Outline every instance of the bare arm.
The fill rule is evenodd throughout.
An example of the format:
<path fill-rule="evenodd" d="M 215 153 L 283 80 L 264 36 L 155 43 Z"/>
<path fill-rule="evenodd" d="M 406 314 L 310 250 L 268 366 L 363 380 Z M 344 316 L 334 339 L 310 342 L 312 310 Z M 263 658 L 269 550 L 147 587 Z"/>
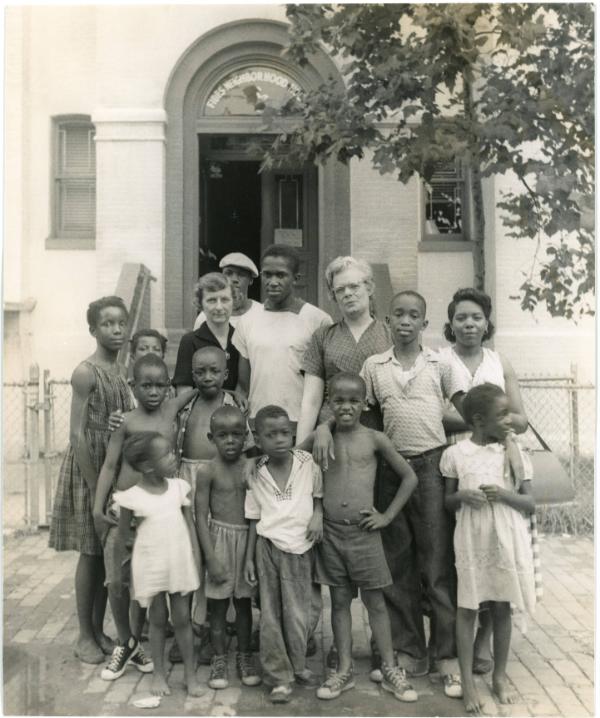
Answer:
<path fill-rule="evenodd" d="M 192 386 L 184 385 L 177 385 L 176 387 L 175 385 L 176 396 L 178 397 L 183 394 L 186 394 L 192 390 L 193 388 Z M 183 405 L 185 405 L 186 401 Z M 189 402 L 189 397 L 188 400 Z"/>
<path fill-rule="evenodd" d="M 111 434 L 108 445 L 105 459 L 99 475 L 93 505 L 93 514 L 96 530 L 99 536 L 107 528 L 106 524 L 114 524 L 114 521 L 105 515 L 105 503 L 114 481 L 122 450 L 126 431 L 124 423 L 115 431 Z"/>
<path fill-rule="evenodd" d="M 444 429 L 447 434 L 451 434 L 460 432 L 464 432 L 469 430 L 468 426 L 457 409 L 453 406 L 444 410 L 443 419 L 443 423 Z"/>
<path fill-rule="evenodd" d="M 71 405 L 70 424 L 70 442 L 73 448 L 75 458 L 90 492 L 90 497 L 93 498 L 95 491 L 98 477 L 92 461 L 85 434 L 87 425 L 87 404 L 91 393 L 95 387 L 95 378 L 90 368 L 81 363 L 73 372 L 71 383 L 73 392 Z"/>
<path fill-rule="evenodd" d="M 166 400 L 164 403 L 165 410 L 175 418 L 179 411 L 181 411 L 188 402 L 197 395 L 198 391 L 196 388 L 183 386 L 176 387 L 177 392 L 177 396 Z"/>
<path fill-rule="evenodd" d="M 248 534 L 245 558 L 244 573 L 245 580 L 251 585 L 255 585 L 257 583 L 254 559 L 257 539 L 256 527 L 257 521 L 255 520 L 250 520 Z"/>
<path fill-rule="evenodd" d="M 487 503 L 487 499 L 483 491 L 479 490 L 458 490 L 458 479 L 445 477 L 445 508 L 449 511 L 456 512 L 464 502 L 474 508 L 480 508 Z"/>
<path fill-rule="evenodd" d="M 297 427 L 297 441 L 301 442 L 315 427 L 317 420 L 323 401 L 325 384 L 322 378 L 309 374 L 305 374 L 302 400 L 300 412 L 300 416 Z"/>
<path fill-rule="evenodd" d="M 317 543 L 321 541 L 323 536 L 323 517 L 322 498 L 317 497 L 313 497 L 313 514 L 307 528 L 306 535 L 307 539 L 311 540 Z"/>
<path fill-rule="evenodd" d="M 236 388 L 239 387 L 243 393 L 247 396 L 249 395 L 251 372 L 250 364 L 249 360 L 240 355 L 238 365 L 238 384 Z"/>
<path fill-rule="evenodd" d="M 511 414 L 511 423 L 513 428 L 516 433 L 522 433 L 526 431 L 528 426 L 528 422 L 523 403 L 516 374 L 512 366 L 508 360 L 501 355 L 500 356 L 504 372 L 505 390 L 508 397 Z"/>
<path fill-rule="evenodd" d="M 400 479 L 399 487 L 391 503 L 383 514 L 373 509 L 360 511 L 366 516 L 360 523 L 361 527 L 371 530 L 375 530 L 388 526 L 404 506 L 417 485 L 418 481 L 415 473 L 408 463 L 395 449 L 388 437 L 381 432 L 372 431 L 372 435 L 374 439 L 376 452 L 385 459 L 388 464 Z"/>
<path fill-rule="evenodd" d="M 226 568 L 217 559 L 215 555 L 208 524 L 208 519 L 210 508 L 210 495 L 212 480 L 212 471 L 210 467 L 200 466 L 197 474 L 196 483 L 195 505 L 196 531 L 198 541 L 206 562 L 206 566 L 211 579 L 216 583 L 221 583 L 226 580 Z"/>
<path fill-rule="evenodd" d="M 497 502 L 504 503 L 516 510 L 528 514 L 532 514 L 535 510 L 535 502 L 531 493 L 531 481 L 527 480 L 522 482 L 518 493 L 507 490 L 495 484 L 489 485 L 482 485 L 481 489 L 484 493 L 488 502 L 492 503 Z"/>
<path fill-rule="evenodd" d="M 182 506 L 182 512 L 188 528 L 193 554 L 198 570 L 201 571 L 201 558 L 200 551 L 192 514 L 191 506 Z"/>

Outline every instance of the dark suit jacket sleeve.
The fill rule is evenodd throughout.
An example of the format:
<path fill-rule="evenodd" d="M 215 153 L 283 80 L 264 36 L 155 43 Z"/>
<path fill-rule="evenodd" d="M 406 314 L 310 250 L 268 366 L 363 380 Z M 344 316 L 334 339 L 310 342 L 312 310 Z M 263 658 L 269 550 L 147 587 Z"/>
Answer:
<path fill-rule="evenodd" d="M 172 382 L 175 386 L 183 385 L 184 386 L 193 386 L 192 369 L 192 359 L 194 352 L 193 339 L 191 335 L 187 334 L 182 337 L 178 350 L 175 370 Z"/>

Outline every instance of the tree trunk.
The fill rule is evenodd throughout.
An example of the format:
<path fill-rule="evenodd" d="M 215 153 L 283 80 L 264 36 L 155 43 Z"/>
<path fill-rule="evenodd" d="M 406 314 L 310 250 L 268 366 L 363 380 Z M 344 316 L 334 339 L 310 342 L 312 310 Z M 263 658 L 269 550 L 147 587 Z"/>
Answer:
<path fill-rule="evenodd" d="M 473 80 L 470 68 L 464 72 L 464 106 L 467 125 L 472 130 L 472 136 L 469 142 L 468 171 L 470 188 L 473 206 L 473 226 L 474 230 L 473 243 L 473 254 L 474 286 L 478 289 L 485 291 L 485 218 L 484 214 L 482 181 L 480 169 L 481 165 L 479 145 L 479 140 L 475 130 L 477 119 L 473 101 Z"/>

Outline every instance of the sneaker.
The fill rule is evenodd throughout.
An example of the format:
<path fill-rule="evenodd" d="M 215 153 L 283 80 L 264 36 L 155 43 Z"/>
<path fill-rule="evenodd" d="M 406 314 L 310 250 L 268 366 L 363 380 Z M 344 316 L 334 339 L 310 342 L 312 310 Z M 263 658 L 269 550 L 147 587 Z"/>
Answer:
<path fill-rule="evenodd" d="M 319 685 L 321 681 L 317 677 L 310 669 L 306 668 L 303 671 L 295 673 L 295 682 L 300 685 L 306 687 L 315 687 Z"/>
<path fill-rule="evenodd" d="M 349 690 L 355 687 L 353 672 L 352 669 L 346 673 L 334 673 L 317 689 L 316 694 L 317 698 L 327 700 L 338 698 L 342 692 Z"/>
<path fill-rule="evenodd" d="M 125 672 L 127 665 L 133 656 L 139 649 L 139 645 L 137 641 L 134 637 L 130 637 L 125 645 L 118 645 L 114 648 L 110 662 L 107 665 L 101 672 L 101 679 L 110 681 L 118 679 Z"/>
<path fill-rule="evenodd" d="M 253 658 L 251 653 L 238 652 L 236 655 L 236 667 L 238 676 L 243 685 L 248 686 L 257 686 L 262 682 L 254 663 Z"/>
<path fill-rule="evenodd" d="M 292 689 L 291 685 L 287 684 L 283 684 L 274 686 L 270 692 L 269 697 L 272 703 L 277 704 L 287 703 L 290 701 L 292 693 Z"/>
<path fill-rule="evenodd" d="M 131 656 L 130 661 L 140 672 L 145 673 L 149 673 L 153 672 L 154 668 L 153 662 L 151 658 L 146 655 L 141 645 L 138 645 L 138 651 Z"/>
<path fill-rule="evenodd" d="M 215 654 L 211 661 L 211 670 L 208 682 L 208 686 L 213 689 L 224 689 L 229 686 L 228 673 L 227 654 L 219 655 Z"/>
<path fill-rule="evenodd" d="M 371 669 L 369 675 L 370 681 L 377 683 L 381 683 L 383 680 L 383 675 L 381 669 L 381 655 L 375 651 L 371 651 Z"/>
<path fill-rule="evenodd" d="M 382 663 L 382 673 L 383 675 L 382 688 L 387 691 L 393 693 L 395 698 L 404 702 L 416 702 L 419 696 L 407 679 L 405 669 L 396 666 L 392 667 Z"/>
<path fill-rule="evenodd" d="M 459 674 L 447 674 L 443 676 L 444 692 L 447 697 L 454 698 L 462 698 L 463 696 L 461 678 Z"/>
<path fill-rule="evenodd" d="M 327 668 L 334 672 L 337 671 L 338 665 L 338 655 L 336 647 L 333 643 L 327 655 L 326 662 Z"/>

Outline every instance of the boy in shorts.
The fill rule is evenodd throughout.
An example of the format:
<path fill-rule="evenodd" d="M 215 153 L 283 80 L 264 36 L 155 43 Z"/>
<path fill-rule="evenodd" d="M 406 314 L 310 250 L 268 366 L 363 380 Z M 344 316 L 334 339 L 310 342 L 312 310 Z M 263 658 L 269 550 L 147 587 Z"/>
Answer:
<path fill-rule="evenodd" d="M 130 615 L 129 577 L 133 535 L 124 547 L 119 540 L 118 519 L 115 506 L 110 499 L 115 477 L 118 473 L 116 488 L 124 491 L 137 483 L 138 475 L 126 462 L 121 463 L 122 448 L 125 440 L 134 433 L 142 431 L 157 431 L 174 444 L 174 425 L 178 411 L 198 392 L 192 390 L 171 399 L 166 399 L 169 386 L 168 370 L 162 358 L 149 351 L 136 361 L 133 370 L 133 392 L 138 404 L 135 409 L 123 415 L 120 426 L 111 434 L 104 463 L 100 472 L 94 500 L 93 514 L 96 531 L 104 543 L 105 581 L 119 639 L 109 663 L 102 671 L 101 676 L 103 680 L 115 680 L 123 674 L 130 661 L 142 672 L 149 672 L 153 670 L 152 662 L 144 654 L 139 642 L 145 614 L 136 602 L 131 602 L 131 620 Z"/>
<path fill-rule="evenodd" d="M 223 689 L 229 686 L 227 658 L 226 617 L 232 598 L 235 609 L 235 622 L 237 641 L 236 665 L 239 678 L 245 686 L 257 686 L 261 681 L 252 660 L 251 644 L 252 616 L 251 598 L 256 589 L 244 579 L 244 565 L 248 534 L 248 522 L 244 515 L 245 479 L 248 469 L 248 461 L 242 454 L 248 431 L 246 421 L 240 410 L 233 406 L 221 406 L 210 416 L 210 430 L 207 436 L 216 449 L 216 456 L 205 464 L 199 466 L 196 473 L 195 522 L 200 545 L 206 562 L 206 575 L 205 592 L 208 604 L 211 643 L 215 653 L 211 662 L 211 671 L 208 684 L 212 689 Z"/>
<path fill-rule="evenodd" d="M 330 459 L 324 478 L 323 511 L 323 540 L 317 550 L 316 581 L 331 587 L 332 627 L 339 659 L 338 668 L 317 690 L 317 697 L 326 700 L 337 698 L 341 693 L 354 687 L 351 653 L 351 605 L 354 587 L 359 588 L 362 600 L 366 608 L 375 645 L 382 658 L 382 687 L 403 702 L 417 701 L 417 693 L 407 681 L 404 669 L 395 666 L 390 623 L 382 589 L 393 582 L 385 557 L 380 530 L 389 524 L 406 503 L 417 484 L 416 475 L 384 434 L 364 427 L 359 420 L 366 403 L 366 387 L 362 377 L 341 371 L 330 380 L 328 401 L 335 420 L 334 443 L 335 459 Z M 399 485 L 394 498 L 384 513 L 380 513 L 373 507 L 376 469 L 378 456 L 385 460 L 398 477 Z"/>
<path fill-rule="evenodd" d="M 236 402 L 231 394 L 222 388 L 227 377 L 226 354 L 222 349 L 212 346 L 207 346 L 196 350 L 192 357 L 192 379 L 197 390 L 197 395 L 190 399 L 179 414 L 177 442 L 177 455 L 180 462 L 180 476 L 192 486 L 191 497 L 192 507 L 195 507 L 195 493 L 198 473 L 202 467 L 208 465 L 217 453 L 216 445 L 208 438 L 210 433 L 210 420 L 213 413 L 222 406 L 237 406 Z M 194 630 L 200 637 L 199 662 L 205 664 L 210 662 L 214 653 L 209 636 L 209 628 L 206 624 L 207 608 L 203 585 L 195 593 L 192 617 Z M 243 445 L 243 453 L 254 447 L 253 436 L 246 423 L 247 432 Z M 175 642 L 169 654 L 169 659 L 173 662 L 180 662 L 180 655 Z"/>
<path fill-rule="evenodd" d="M 270 699 L 273 703 L 288 703 L 291 697 L 293 684 L 314 685 L 314 676 L 306 666 L 306 649 L 311 626 L 313 567 L 313 544 L 320 539 L 322 531 L 321 497 L 322 493 L 321 472 L 309 453 L 292 448 L 293 427 L 285 408 L 269 404 L 258 411 L 255 418 L 255 427 L 260 447 L 266 455 L 257 460 L 255 475 L 249 475 L 244 514 L 250 521 L 245 567 L 245 579 L 254 586 L 258 574 L 261 612 L 260 627 L 260 658 L 265 682 L 271 686 Z"/>
<path fill-rule="evenodd" d="M 222 388 L 227 377 L 226 354 L 222 349 L 212 346 L 207 346 L 197 350 L 192 356 L 192 377 L 197 394 L 190 399 L 189 392 L 187 402 L 180 414 L 177 441 L 177 451 L 181 464 L 181 477 L 188 481 L 192 488 L 192 506 L 194 501 L 197 474 L 200 467 L 209 463 L 217 453 L 216 445 L 208 438 L 210 434 L 210 420 L 213 413 L 222 406 L 237 406 L 233 396 Z M 254 446 L 253 435 L 249 430 L 242 445 L 244 453 Z"/>

